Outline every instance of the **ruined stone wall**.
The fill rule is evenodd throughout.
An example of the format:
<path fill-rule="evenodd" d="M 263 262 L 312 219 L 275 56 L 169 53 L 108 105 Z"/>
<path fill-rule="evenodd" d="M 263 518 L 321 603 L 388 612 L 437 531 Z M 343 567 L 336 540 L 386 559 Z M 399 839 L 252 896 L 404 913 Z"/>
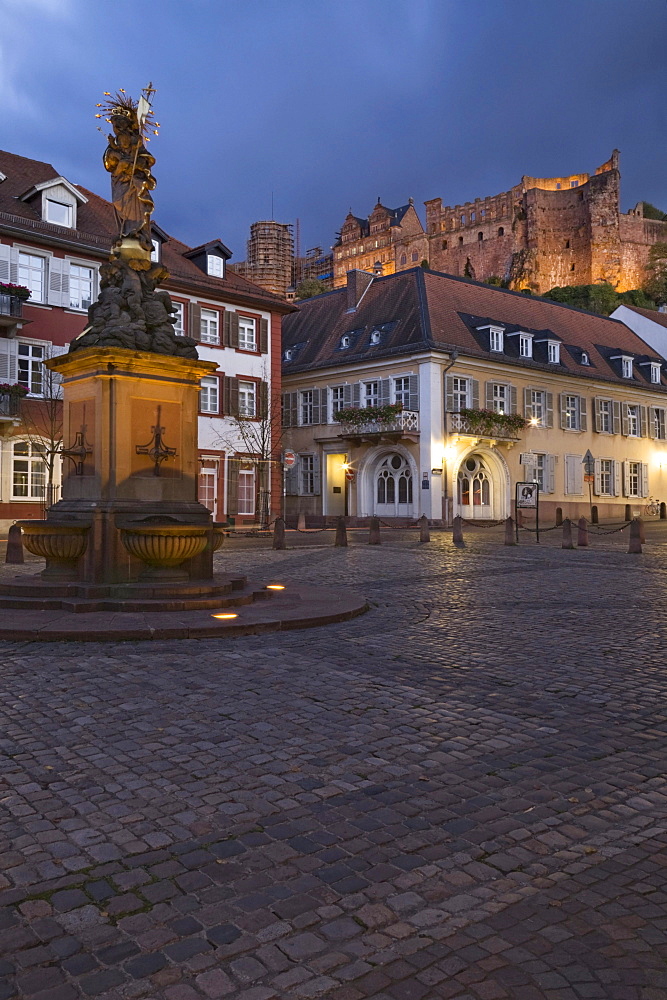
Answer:
<path fill-rule="evenodd" d="M 530 287 L 534 292 L 542 293 L 556 286 L 591 283 L 591 266 L 589 220 L 589 207 L 587 197 L 588 184 L 574 188 L 555 189 L 549 190 L 534 188 L 528 190 L 524 196 L 526 223 L 526 245 L 529 255 L 524 273 L 517 283 L 517 287 Z"/>
<path fill-rule="evenodd" d="M 647 263 L 650 246 L 658 242 L 667 242 L 667 222 L 645 219 L 634 214 L 621 214 L 619 218 L 619 227 L 621 243 L 621 279 L 618 287 L 618 291 L 639 287 L 645 279 L 645 268 Z"/>

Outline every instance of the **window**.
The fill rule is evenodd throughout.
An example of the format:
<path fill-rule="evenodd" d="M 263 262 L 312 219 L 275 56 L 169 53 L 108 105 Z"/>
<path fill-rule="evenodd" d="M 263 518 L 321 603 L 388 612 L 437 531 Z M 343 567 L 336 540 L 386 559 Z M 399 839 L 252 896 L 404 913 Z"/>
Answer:
<path fill-rule="evenodd" d="M 152 262 L 159 262 L 160 258 L 160 240 L 153 238 L 151 241 L 152 246 L 150 258 Z"/>
<path fill-rule="evenodd" d="M 381 340 L 381 335 L 379 331 L 375 330 L 371 333 L 370 340 L 370 345 L 378 345 Z"/>
<path fill-rule="evenodd" d="M 442 250 L 447 250 L 448 246 L 448 242 L 447 240 L 443 240 L 442 243 Z"/>
<path fill-rule="evenodd" d="M 544 425 L 545 413 L 545 394 L 543 390 L 528 390 L 529 394 L 528 416 L 531 421 L 540 425 Z"/>
<path fill-rule="evenodd" d="M 239 470 L 238 477 L 237 508 L 237 513 L 243 515 L 254 515 L 255 511 L 255 475 L 254 470 Z"/>
<path fill-rule="evenodd" d="M 407 262 L 407 258 L 406 254 L 402 254 L 400 257 L 400 264 L 404 266 Z"/>
<path fill-rule="evenodd" d="M 45 354 L 45 346 L 22 343 L 18 343 L 18 383 L 28 389 L 32 395 L 43 395 L 43 361 Z"/>
<path fill-rule="evenodd" d="M 469 407 L 469 379 L 455 376 L 452 379 L 453 412 L 458 412 Z"/>
<path fill-rule="evenodd" d="M 300 484 L 301 490 L 301 495 L 313 495 L 315 492 L 315 457 L 312 455 L 300 455 L 300 474 L 301 480 Z"/>
<path fill-rule="evenodd" d="M 490 328 L 490 350 L 496 352 L 503 352 L 503 331 L 496 328 Z"/>
<path fill-rule="evenodd" d="M 177 302 L 172 302 L 173 308 L 174 308 L 173 317 L 175 321 L 174 328 L 175 335 L 184 336 L 184 308 L 183 303 Z"/>
<path fill-rule="evenodd" d="M 60 226 L 72 228 L 73 216 L 72 205 L 46 198 L 46 221 Z"/>
<path fill-rule="evenodd" d="M 521 334 L 519 337 L 519 353 L 521 357 L 530 358 L 532 357 L 532 336 Z"/>
<path fill-rule="evenodd" d="M 665 413 L 665 409 L 661 407 L 652 407 L 653 431 L 653 437 L 660 440 L 665 440 L 666 434 Z"/>
<path fill-rule="evenodd" d="M 627 436 L 640 437 L 640 419 L 639 406 L 635 404 L 627 404 L 626 412 L 627 420 Z"/>
<path fill-rule="evenodd" d="M 301 425 L 308 425 L 313 423 L 313 412 L 314 394 L 312 390 L 301 391 L 300 395 Z"/>
<path fill-rule="evenodd" d="M 504 236 L 504 226 L 503 228 L 502 226 L 498 228 L 498 236 L 500 237 Z"/>
<path fill-rule="evenodd" d="M 652 363 L 650 366 L 650 381 L 655 384 L 660 384 L 661 380 L 661 364 Z"/>
<path fill-rule="evenodd" d="M 202 308 L 200 319 L 200 338 L 202 343 L 219 344 L 219 316 L 218 311 Z"/>
<path fill-rule="evenodd" d="M 20 441 L 14 443 L 13 452 L 12 493 L 14 499 L 44 499 L 46 492 L 46 465 L 43 457 L 47 448 L 43 445 Z"/>
<path fill-rule="evenodd" d="M 538 484 L 541 492 L 547 492 L 546 471 L 546 462 L 547 456 L 544 454 L 534 454 L 534 460 L 535 480 Z"/>
<path fill-rule="evenodd" d="M 470 215 L 470 221 L 473 222 L 474 222 L 476 218 L 476 214 L 473 210 Z"/>
<path fill-rule="evenodd" d="M 32 301 L 42 302 L 46 300 L 46 259 L 41 256 L 23 252 L 19 252 L 18 259 L 18 278 L 19 284 L 26 286 L 30 289 Z"/>
<path fill-rule="evenodd" d="M 463 227 L 466 223 L 466 217 L 465 215 L 461 215 L 460 218 L 460 222 Z"/>
<path fill-rule="evenodd" d="M 633 378 L 633 363 L 632 358 L 622 357 L 622 376 L 625 378 Z"/>
<path fill-rule="evenodd" d="M 509 413 L 509 385 L 494 383 L 492 389 L 492 393 L 491 402 L 493 411 L 500 414 L 505 414 Z"/>
<path fill-rule="evenodd" d="M 200 401 L 200 411 L 206 413 L 219 413 L 219 382 L 218 378 L 214 376 L 201 378 Z"/>
<path fill-rule="evenodd" d="M 256 383 L 252 382 L 247 382 L 239 381 L 239 415 L 243 417 L 256 417 Z"/>
<path fill-rule="evenodd" d="M 556 189 L 561 189 L 561 184 L 559 183 L 556 184 Z"/>
<path fill-rule="evenodd" d="M 332 419 L 337 412 L 345 406 L 345 401 L 344 397 L 345 393 L 345 386 L 335 386 L 331 388 L 331 407 Z"/>
<path fill-rule="evenodd" d="M 642 472 L 641 463 L 629 461 L 626 465 L 627 470 L 626 495 L 630 497 L 639 497 L 642 495 L 641 486 Z"/>
<path fill-rule="evenodd" d="M 291 348 L 289 348 L 284 351 L 283 358 L 284 362 L 289 362 L 291 361 L 293 356 L 293 352 Z"/>
<path fill-rule="evenodd" d="M 380 384 L 378 380 L 365 383 L 364 388 L 364 407 L 374 407 L 379 405 L 380 395 Z"/>
<path fill-rule="evenodd" d="M 564 245 L 565 247 L 565 249 L 570 249 L 570 239 L 566 240 Z"/>
<path fill-rule="evenodd" d="M 464 241 L 462 236 L 459 236 L 458 241 L 459 245 L 463 245 L 463 243 Z"/>
<path fill-rule="evenodd" d="M 599 427 L 600 431 L 604 433 L 612 433 L 612 402 L 609 400 L 597 400 L 598 405 Z"/>
<path fill-rule="evenodd" d="M 565 395 L 565 429 L 575 430 L 579 430 L 579 397 L 575 395 Z"/>
<path fill-rule="evenodd" d="M 221 278 L 224 277 L 224 262 L 223 258 L 217 255 L 207 254 L 207 272 L 209 275 Z"/>
<path fill-rule="evenodd" d="M 560 361 L 560 344 L 553 342 L 548 342 L 548 363 L 558 364 Z"/>
<path fill-rule="evenodd" d="M 247 350 L 256 350 L 256 322 L 254 318 L 239 316 L 239 348 Z"/>
<path fill-rule="evenodd" d="M 341 349 L 346 349 L 350 347 L 351 341 L 351 336 L 346 334 L 341 337 L 340 345 Z"/>
<path fill-rule="evenodd" d="M 613 461 L 610 459 L 600 459 L 599 486 L 599 495 L 609 496 L 613 496 Z"/>
<path fill-rule="evenodd" d="M 589 356 L 587 352 L 583 351 L 581 355 L 580 363 L 586 366 L 590 365 L 590 360 Z"/>
<path fill-rule="evenodd" d="M 483 232 L 478 232 L 477 239 L 478 237 L 478 241 L 483 241 L 484 236 Z"/>
<path fill-rule="evenodd" d="M 94 273 L 92 268 L 70 263 L 69 270 L 69 304 L 71 309 L 87 310 L 91 304 L 93 299 Z"/>
<path fill-rule="evenodd" d="M 410 380 L 408 376 L 394 378 L 394 398 L 396 403 L 401 403 L 404 409 L 408 409 L 410 400 Z"/>
<path fill-rule="evenodd" d="M 578 181 L 576 180 L 570 182 L 570 187 L 572 188 L 576 188 L 578 185 Z"/>

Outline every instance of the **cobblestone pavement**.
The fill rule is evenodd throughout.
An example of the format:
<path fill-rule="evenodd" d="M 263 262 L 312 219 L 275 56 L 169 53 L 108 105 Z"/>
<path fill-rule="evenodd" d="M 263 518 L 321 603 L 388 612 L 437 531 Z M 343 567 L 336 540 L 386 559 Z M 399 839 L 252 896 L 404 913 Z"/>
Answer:
<path fill-rule="evenodd" d="M 237 639 L 117 644 L 4 643 L 0 681 L 0 999 L 60 1000 L 132 998 L 266 1000 L 273 998 L 511 1000 L 663 1000 L 667 994 L 667 846 L 665 604 L 667 593 L 667 534 L 656 525 L 642 556 L 625 554 L 625 534 L 597 537 L 593 550 L 561 551 L 554 531 L 543 544 L 504 548 L 493 531 L 470 531 L 468 548 L 456 551 L 445 534 L 420 547 L 413 532 L 387 533 L 383 546 L 313 547 L 274 552 L 253 540 L 234 540 L 221 560 L 253 576 L 354 588 L 373 603 L 368 615 L 334 627 Z"/>

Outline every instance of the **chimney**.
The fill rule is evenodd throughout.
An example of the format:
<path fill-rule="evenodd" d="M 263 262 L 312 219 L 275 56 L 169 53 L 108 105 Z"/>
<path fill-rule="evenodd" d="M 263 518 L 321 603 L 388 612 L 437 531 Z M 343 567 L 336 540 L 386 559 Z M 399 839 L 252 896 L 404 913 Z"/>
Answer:
<path fill-rule="evenodd" d="M 351 313 L 355 311 L 367 289 L 373 281 L 373 275 L 365 271 L 355 269 L 347 272 L 347 311 Z"/>

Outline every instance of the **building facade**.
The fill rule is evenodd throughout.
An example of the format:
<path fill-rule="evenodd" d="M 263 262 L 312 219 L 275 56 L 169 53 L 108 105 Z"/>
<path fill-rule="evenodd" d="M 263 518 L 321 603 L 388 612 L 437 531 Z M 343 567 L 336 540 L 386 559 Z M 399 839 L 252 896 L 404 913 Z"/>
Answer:
<path fill-rule="evenodd" d="M 42 517 L 45 506 L 58 499 L 62 456 L 73 443 L 62 441 L 61 387 L 42 362 L 67 350 L 69 342 L 85 330 L 88 308 L 97 295 L 99 269 L 118 233 L 111 203 L 61 177 L 50 164 L 0 151 L 0 526 L 6 528 L 15 518 Z M 215 374 L 203 380 L 200 398 L 199 433 L 199 499 L 209 507 L 217 520 L 254 521 L 257 513 L 280 510 L 282 486 L 279 456 L 280 336 L 282 316 L 293 307 L 227 269 L 230 251 L 217 239 L 192 249 L 153 225 L 153 260 L 163 263 L 171 275 L 165 284 L 173 300 L 176 333 L 197 339 L 200 358 L 218 363 Z"/>
<path fill-rule="evenodd" d="M 350 211 L 341 229 L 340 236 L 333 248 L 333 287 L 337 288 L 345 285 L 347 271 L 357 269 L 380 275 L 392 274 L 398 269 L 414 266 L 428 257 L 428 240 L 411 198 L 407 204 L 395 209 L 386 208 L 379 200 L 367 219 L 356 217 Z"/>
<path fill-rule="evenodd" d="M 449 523 L 456 514 L 480 522 L 514 515 L 516 483 L 538 482 L 543 518 L 592 516 L 594 506 L 600 518 L 624 518 L 628 505 L 633 514 L 642 512 L 650 493 L 664 498 L 667 485 L 667 385 L 664 359 L 621 322 L 552 303 L 418 268 L 386 277 L 351 271 L 346 286 L 306 302 L 283 323 L 283 443 L 297 454 L 297 462 L 286 478 L 286 514 L 292 521 L 303 512 L 316 524 L 345 514 L 353 520 L 375 515 L 385 519 L 414 519 L 424 514 L 435 523 Z M 589 471 L 583 459 L 593 457 Z"/>

